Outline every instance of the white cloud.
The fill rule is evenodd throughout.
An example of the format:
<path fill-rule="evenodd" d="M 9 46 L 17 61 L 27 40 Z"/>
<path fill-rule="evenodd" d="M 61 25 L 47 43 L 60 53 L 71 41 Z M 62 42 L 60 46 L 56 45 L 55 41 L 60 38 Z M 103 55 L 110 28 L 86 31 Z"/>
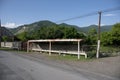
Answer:
<path fill-rule="evenodd" d="M 111 16 L 115 16 L 115 14 L 106 14 L 102 16 L 107 16 L 107 17 Z"/>
<path fill-rule="evenodd" d="M 107 24 L 102 24 L 101 22 L 101 26 L 103 26 Z M 94 24 L 97 25 L 98 27 L 98 24 Z"/>
<path fill-rule="evenodd" d="M 101 26 L 104 26 L 106 24 L 101 24 Z"/>
<path fill-rule="evenodd" d="M 3 24 L 2 26 L 10 28 L 15 28 L 21 25 L 22 24 L 10 23 L 5 23 L 7 24 Z"/>

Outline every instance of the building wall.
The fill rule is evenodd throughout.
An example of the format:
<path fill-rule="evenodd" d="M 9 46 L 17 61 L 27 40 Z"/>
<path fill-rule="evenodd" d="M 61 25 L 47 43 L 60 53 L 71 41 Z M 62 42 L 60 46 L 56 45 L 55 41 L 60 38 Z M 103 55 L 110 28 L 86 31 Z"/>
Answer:
<path fill-rule="evenodd" d="M 12 48 L 21 49 L 21 42 L 1 42 L 1 47 Z"/>

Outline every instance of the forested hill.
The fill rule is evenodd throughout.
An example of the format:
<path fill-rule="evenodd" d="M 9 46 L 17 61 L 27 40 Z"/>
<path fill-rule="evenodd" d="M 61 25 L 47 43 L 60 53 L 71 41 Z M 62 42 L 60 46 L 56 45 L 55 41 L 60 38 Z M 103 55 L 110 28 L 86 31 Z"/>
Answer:
<path fill-rule="evenodd" d="M 17 34 L 21 33 L 25 31 L 28 32 L 32 32 L 37 30 L 41 27 L 49 27 L 58 25 L 54 23 L 46 20 L 45 21 L 41 21 L 35 22 L 31 24 L 27 24 L 20 26 L 19 26 L 16 28 L 10 29 L 10 30 L 13 34 Z"/>
<path fill-rule="evenodd" d="M 10 30 L 2 26 L 1 28 L 2 32 L 1 30 L 2 34 L 1 32 L 2 36 L 4 36 L 13 37 L 14 35 L 9 31 Z"/>
<path fill-rule="evenodd" d="M 98 27 L 97 25 L 89 25 L 91 26 L 82 27 L 82 31 L 84 32 L 88 32 L 91 28 L 95 28 L 97 31 Z M 110 31 L 113 25 L 103 25 L 105 26 L 101 26 L 101 32 Z"/>
<path fill-rule="evenodd" d="M 97 25 L 93 25 L 81 27 L 79 27 L 75 25 L 70 25 L 65 23 L 59 24 L 57 24 L 53 22 L 46 20 L 42 21 L 35 22 L 31 24 L 27 24 L 25 25 L 19 26 L 16 28 L 10 29 L 10 31 L 14 34 L 18 34 L 24 32 L 24 31 L 29 32 L 33 32 L 41 28 L 42 27 L 51 27 L 55 26 L 64 27 L 73 27 L 79 31 L 81 32 L 85 32 L 85 33 L 89 31 L 91 28 L 95 28 L 97 31 Z M 105 25 L 107 26 L 102 26 L 101 29 L 101 31 L 109 31 L 112 27 L 112 25 Z"/>
<path fill-rule="evenodd" d="M 7 40 L 8 41 L 12 41 L 14 37 L 14 35 L 8 30 L 10 29 L 8 29 L 3 26 L 1 28 L 1 41 L 4 41 L 2 40 L 6 41 Z"/>
<path fill-rule="evenodd" d="M 84 27 L 80 27 L 73 25 L 65 24 L 67 23 L 57 24 L 56 23 L 49 21 L 40 21 L 38 22 L 37 22 L 30 24 L 25 25 L 17 27 L 18 28 L 11 29 L 12 33 L 14 33 L 18 39 L 22 41 L 26 41 L 36 39 L 84 39 L 86 44 L 93 45 L 97 43 L 97 36 L 98 36 L 97 32 L 98 26 L 96 25 L 92 25 Z M 120 45 L 120 23 L 116 23 L 116 24 L 105 26 L 101 26 L 101 44 L 104 45 L 112 45 L 116 46 Z"/>

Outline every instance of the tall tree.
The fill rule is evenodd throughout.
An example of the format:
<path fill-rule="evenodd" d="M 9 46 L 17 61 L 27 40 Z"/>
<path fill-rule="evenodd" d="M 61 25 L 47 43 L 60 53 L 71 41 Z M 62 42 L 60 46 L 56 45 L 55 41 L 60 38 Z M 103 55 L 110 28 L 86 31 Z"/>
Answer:
<path fill-rule="evenodd" d="M 88 32 L 87 38 L 86 39 L 86 43 L 89 44 L 96 44 L 97 42 L 97 32 L 95 28 L 91 28 Z"/>
<path fill-rule="evenodd" d="M 101 40 L 102 38 L 102 44 L 105 45 L 114 45 L 119 46 L 120 44 L 120 23 L 116 23 L 118 24 L 113 25 L 113 27 L 111 31 L 110 32 L 106 32 L 102 33 Z"/>
<path fill-rule="evenodd" d="M 114 25 L 110 33 L 111 33 L 112 37 L 112 41 L 114 45 L 120 45 L 120 23 L 118 23 Z"/>

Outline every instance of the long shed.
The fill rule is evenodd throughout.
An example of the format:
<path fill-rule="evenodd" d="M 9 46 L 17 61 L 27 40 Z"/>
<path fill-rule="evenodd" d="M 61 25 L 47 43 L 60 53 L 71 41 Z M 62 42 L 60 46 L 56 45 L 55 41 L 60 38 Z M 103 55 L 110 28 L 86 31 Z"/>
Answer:
<path fill-rule="evenodd" d="M 85 51 L 81 51 L 80 46 L 81 41 L 83 41 L 83 39 L 42 39 L 38 40 L 29 40 L 27 43 L 27 52 L 31 51 L 29 50 L 40 51 L 49 52 L 49 54 L 50 56 L 52 52 L 58 53 L 71 54 L 75 54 L 79 57 L 77 58 L 80 59 L 80 55 L 84 55 L 86 59 L 87 57 L 87 53 L 86 55 Z M 59 50 L 52 50 L 52 43 L 55 42 L 53 43 L 58 42 L 77 42 L 77 51 L 67 51 L 61 50 L 63 51 Z M 38 48 L 33 48 L 32 43 L 43 43 L 44 42 L 48 42 L 49 44 L 48 48 L 49 46 L 48 50 L 42 49 L 40 47 Z"/>

